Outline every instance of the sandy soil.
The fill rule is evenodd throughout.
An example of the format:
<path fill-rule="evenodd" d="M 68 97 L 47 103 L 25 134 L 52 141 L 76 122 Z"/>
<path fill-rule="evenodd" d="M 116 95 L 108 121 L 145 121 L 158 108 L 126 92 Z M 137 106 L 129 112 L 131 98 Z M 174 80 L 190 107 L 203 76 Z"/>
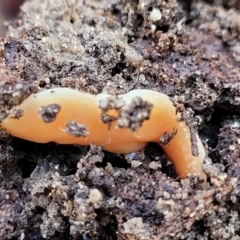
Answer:
<path fill-rule="evenodd" d="M 184 11 L 181 4 L 175 0 L 123 1 L 31 0 L 27 0 L 22 7 L 19 17 L 8 24 L 8 31 L 5 38 L 0 40 L 0 119 L 4 119 L 8 110 L 17 105 L 32 93 L 55 87 L 67 87 L 95 94 L 105 92 L 112 94 L 121 94 L 133 89 L 152 89 L 167 94 L 176 102 L 183 104 L 186 110 L 194 112 L 193 123 L 201 138 L 208 154 L 203 167 L 208 177 L 208 187 L 203 190 L 200 176 L 190 176 L 180 182 L 172 165 L 157 144 L 150 144 L 143 150 L 125 155 L 109 153 L 96 146 L 86 147 L 73 145 L 39 144 L 11 137 L 4 130 L 0 130 L 0 239 L 85 239 L 131 239 L 240 239 L 239 205 L 240 199 L 240 182 L 238 178 L 240 171 L 239 151 L 240 135 L 240 70 L 240 6 L 238 0 L 193 1 L 190 14 Z M 188 14 L 190 19 L 184 21 Z"/>
<path fill-rule="evenodd" d="M 17 16 L 19 12 L 19 8 L 21 4 L 22 4 L 24 0 L 10 0 L 6 1 L 4 0 L 0 0 L 0 37 L 2 37 L 6 35 L 7 29 L 6 24 L 7 26 L 7 21 L 14 20 Z"/>

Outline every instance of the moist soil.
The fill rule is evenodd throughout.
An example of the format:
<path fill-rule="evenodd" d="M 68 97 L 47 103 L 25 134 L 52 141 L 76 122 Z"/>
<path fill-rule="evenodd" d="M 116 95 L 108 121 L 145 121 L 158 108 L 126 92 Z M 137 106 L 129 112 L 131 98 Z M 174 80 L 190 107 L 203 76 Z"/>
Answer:
<path fill-rule="evenodd" d="M 203 188 L 200 176 L 190 175 L 183 181 L 178 178 L 171 163 L 158 144 L 151 143 L 140 151 L 125 155 L 106 152 L 99 146 L 60 145 L 55 143 L 39 144 L 12 137 L 1 128 L 0 133 L 0 239 L 22 240 L 59 239 L 105 240 L 164 239 L 240 239 L 240 181 L 238 177 L 240 173 L 240 70 L 240 5 L 238 0 L 227 1 L 223 0 L 207 1 L 145 0 L 138 1 L 98 0 L 27 0 L 22 6 L 18 18 L 8 24 L 8 31 L 6 37 L 0 39 L 0 119 L 4 119 L 9 109 L 16 106 L 31 94 L 56 87 L 66 87 L 94 94 L 105 92 L 114 95 L 123 94 L 133 89 L 150 89 L 164 93 L 191 113 L 194 128 L 199 134 L 207 153 L 203 168 L 207 175 L 207 188 Z M 16 118 L 21 117 L 21 113 L 16 113 Z"/>

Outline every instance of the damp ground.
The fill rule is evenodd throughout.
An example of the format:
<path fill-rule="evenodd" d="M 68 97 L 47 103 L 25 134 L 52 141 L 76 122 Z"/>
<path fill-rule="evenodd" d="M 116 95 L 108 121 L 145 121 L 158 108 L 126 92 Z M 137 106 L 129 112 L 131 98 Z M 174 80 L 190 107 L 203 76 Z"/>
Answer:
<path fill-rule="evenodd" d="M 193 1 L 191 6 L 174 0 L 120 1 L 28 0 L 23 4 L 18 18 L 8 24 L 8 33 L 0 41 L 0 118 L 3 120 L 8 110 L 20 103 L 31 94 L 46 89 L 57 87 L 67 87 L 94 94 L 105 92 L 114 95 L 123 94 L 133 89 L 150 89 L 164 93 L 193 113 L 193 123 L 203 142 L 208 156 L 203 167 L 208 177 L 208 189 L 202 189 L 201 179 L 193 175 L 184 180 L 179 180 L 172 165 L 157 144 L 150 144 L 140 151 L 125 155 L 109 153 L 96 146 L 59 145 L 55 143 L 39 144 L 15 138 L 0 129 L 0 239 L 67 239 L 107 239 L 111 240 L 154 239 L 240 239 L 240 182 L 238 178 L 240 171 L 240 82 L 240 6 L 238 1 L 215 0 L 213 4 L 208 1 Z"/>

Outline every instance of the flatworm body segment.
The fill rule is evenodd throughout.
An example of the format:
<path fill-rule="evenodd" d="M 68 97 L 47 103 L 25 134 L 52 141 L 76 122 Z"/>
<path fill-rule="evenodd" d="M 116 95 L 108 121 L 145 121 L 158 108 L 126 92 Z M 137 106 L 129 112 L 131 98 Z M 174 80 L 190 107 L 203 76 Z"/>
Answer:
<path fill-rule="evenodd" d="M 204 176 L 201 166 L 205 157 L 205 150 L 197 134 L 196 135 L 198 152 L 198 156 L 193 156 L 191 150 L 191 139 L 189 127 L 182 121 L 178 121 L 179 116 L 169 97 L 159 92 L 148 90 L 133 90 L 123 95 L 113 96 L 106 94 L 93 95 L 66 88 L 57 88 L 55 89 L 45 90 L 36 94 L 31 95 L 18 106 L 12 109 L 8 117 L 1 123 L 1 127 L 5 129 L 12 135 L 21 138 L 40 143 L 55 142 L 62 144 L 74 144 L 87 145 L 91 144 L 102 145 L 105 150 L 117 153 L 130 153 L 144 148 L 148 142 L 157 142 L 164 150 L 166 154 L 173 163 L 177 173 L 181 178 L 185 178 L 188 173 L 197 173 Z M 24 115 L 19 118 L 10 118 L 14 113 L 15 109 L 21 109 Z M 51 113 L 44 111 L 44 119 L 41 113 L 48 106 L 54 107 Z M 103 120 L 103 114 L 105 119 L 110 120 L 105 122 Z M 108 108 L 106 104 L 112 104 Z M 170 137 L 165 141 L 166 136 Z"/>

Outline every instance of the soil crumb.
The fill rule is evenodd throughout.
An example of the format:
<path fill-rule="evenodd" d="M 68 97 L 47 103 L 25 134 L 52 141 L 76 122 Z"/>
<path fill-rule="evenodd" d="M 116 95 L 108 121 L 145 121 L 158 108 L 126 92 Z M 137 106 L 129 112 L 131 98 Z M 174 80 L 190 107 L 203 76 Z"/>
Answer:
<path fill-rule="evenodd" d="M 66 130 L 65 128 L 66 133 L 70 134 L 76 137 L 85 137 L 90 133 L 87 130 L 86 126 L 77 122 L 78 121 L 73 120 L 71 121 L 69 121 L 66 126 Z"/>
<path fill-rule="evenodd" d="M 56 120 L 57 116 L 57 115 L 60 111 L 61 110 L 61 106 L 57 104 L 48 104 L 50 105 L 40 107 L 38 113 L 39 111 L 39 114 L 42 119 L 45 123 L 50 123 Z"/>

